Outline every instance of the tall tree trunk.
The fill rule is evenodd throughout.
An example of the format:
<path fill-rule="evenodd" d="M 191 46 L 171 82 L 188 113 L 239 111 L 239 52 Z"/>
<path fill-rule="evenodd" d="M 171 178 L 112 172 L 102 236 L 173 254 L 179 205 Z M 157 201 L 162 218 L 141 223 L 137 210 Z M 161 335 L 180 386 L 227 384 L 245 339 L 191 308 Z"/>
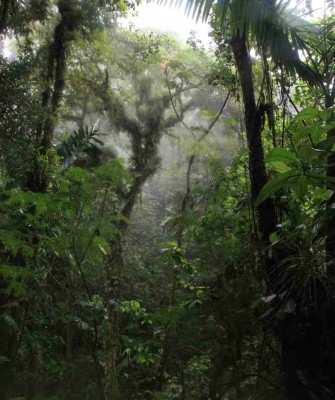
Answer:
<path fill-rule="evenodd" d="M 44 114 L 42 120 L 37 126 L 35 152 L 32 156 L 32 160 L 30 168 L 27 172 L 23 183 L 24 189 L 36 192 L 46 192 L 49 180 L 48 173 L 49 163 L 53 161 L 49 159 L 52 146 L 53 136 L 65 84 L 66 63 L 67 55 L 66 53 L 68 45 L 74 38 L 72 33 L 75 25 L 79 22 L 72 19 L 75 15 L 78 19 L 80 14 L 73 11 L 75 7 L 73 0 L 66 1 L 60 0 L 57 5 L 61 18 L 54 31 L 53 41 L 48 50 L 48 54 L 47 69 L 45 79 L 45 88 L 42 94 L 42 113 Z"/>
<path fill-rule="evenodd" d="M 326 258 L 327 272 L 330 278 L 333 279 L 335 278 L 335 207 L 335 183 L 332 182 L 328 183 L 328 188 L 334 192 L 327 203 L 327 207 L 329 211 L 329 220 L 327 225 L 328 229 L 327 228 L 326 244 L 325 248 L 326 252 Z M 332 82 L 332 77 L 328 77 L 327 81 L 330 83 L 327 86 L 326 97 L 325 102 L 326 110 L 334 105 L 334 99 L 335 91 L 334 86 L 331 87 L 330 82 Z M 335 177 L 335 155 L 332 151 L 328 157 L 327 162 L 327 177 L 334 179 Z M 335 128 L 331 128 L 327 133 L 327 140 L 331 143 L 335 144 Z"/>
<path fill-rule="evenodd" d="M 106 279 L 105 300 L 107 311 L 107 330 L 104 336 L 105 365 L 104 368 L 104 394 L 106 400 L 120 400 L 122 397 L 119 389 L 117 367 L 117 358 L 120 345 L 119 340 L 119 335 L 117 325 L 117 317 L 115 305 L 116 301 L 119 297 L 120 275 L 123 268 L 123 252 L 121 238 L 117 238 L 114 243 L 112 243 L 110 253 L 107 258 L 105 267 Z"/>
<path fill-rule="evenodd" d="M 334 301 L 325 301 L 323 286 L 316 283 L 315 294 L 315 302 L 312 309 L 307 309 L 299 298 L 293 293 L 296 309 L 295 313 L 286 313 L 284 319 L 277 321 L 277 335 L 281 345 L 281 367 L 283 378 L 283 390 L 288 400 L 333 400 L 335 396 L 335 344 L 333 338 L 335 334 L 335 322 Z M 245 109 L 245 119 L 247 139 L 249 154 L 249 163 L 252 198 L 255 202 L 260 191 L 267 181 L 261 137 L 261 115 L 255 101 L 251 65 L 245 38 L 237 34 L 231 39 L 231 44 L 240 79 Z M 269 199 L 257 206 L 258 225 L 262 242 L 265 248 L 270 244 L 269 235 L 276 230 L 276 217 L 273 202 Z M 282 246 L 272 246 L 272 256 L 268 254 L 265 261 L 268 284 L 269 289 L 274 291 L 278 277 L 278 268 L 284 259 L 290 254 L 290 250 Z M 332 217 L 326 242 L 327 264 L 329 274 L 334 278 L 335 240 L 335 218 Z M 328 159 L 328 165 L 327 176 L 335 177 L 335 157 L 331 156 Z M 328 137 L 332 140 L 335 135 L 333 131 L 329 131 Z M 333 204 L 335 200 L 334 194 L 327 205 Z"/>
<path fill-rule="evenodd" d="M 335 182 L 331 182 L 326 187 L 334 192 L 327 203 L 327 209 L 329 213 L 329 219 L 327 222 L 326 251 L 326 258 L 327 272 L 330 278 L 334 280 L 335 276 L 335 207 Z M 327 169 L 327 177 L 333 179 L 335 178 L 335 153 L 333 152 L 328 156 L 327 161 L 328 166 Z M 335 143 L 335 128 L 331 128 L 327 133 L 327 140 L 332 143 Z"/>
<path fill-rule="evenodd" d="M 249 153 L 249 172 L 250 176 L 252 200 L 255 206 L 258 195 L 267 181 L 267 177 L 261 136 L 262 132 L 261 114 L 259 109 L 256 104 L 253 82 L 252 69 L 251 63 L 245 37 L 235 34 L 231 40 L 231 44 L 241 83 L 245 113 L 245 121 L 247 142 Z M 269 235 L 276 230 L 276 216 L 274 206 L 270 198 L 257 205 L 258 226 L 262 241 L 265 246 L 270 244 Z"/>
<path fill-rule="evenodd" d="M 74 4 L 74 0 L 60 0 L 57 5 L 61 18 L 54 31 L 53 43 L 48 47 L 48 57 L 46 69 L 45 89 L 41 96 L 42 120 L 36 128 L 36 139 L 34 145 L 35 149 L 31 156 L 31 160 L 23 179 L 22 186 L 23 189 L 35 192 L 45 192 L 48 187 L 49 152 L 52 147 L 53 134 L 62 97 L 65 79 L 66 51 L 68 44 L 73 38 L 72 32 L 74 24 L 79 21 L 72 20 L 74 16 L 80 17 L 78 13 L 73 13 Z M 10 361 L 13 351 L 14 335 L 10 335 L 1 328 L 0 351 L 0 356 L 4 357 Z M 33 351 L 31 353 L 31 364 L 28 369 L 25 389 L 27 398 L 33 398 L 35 389 L 34 384 L 34 377 L 36 365 L 36 357 Z M 6 362 L 0 359 L 0 399 L 6 399 L 6 385 L 11 378 L 11 374 Z M 1 258 L 7 262 L 9 258 L 14 265 L 25 266 L 25 260 L 17 255 L 9 254 L 9 252 L 4 251 Z M 6 27 L 7 15 L 10 2 L 6 0 L 2 5 L 0 19 L 0 31 Z M 3 293 L 0 294 L 0 306 L 4 307 L 10 297 L 6 294 L 7 282 L 1 279 L 0 282 L 0 288 Z M 30 213 L 34 213 L 34 207 L 31 207 Z"/>
<path fill-rule="evenodd" d="M 231 41 L 232 48 L 240 79 L 245 111 L 245 121 L 247 141 L 249 153 L 249 172 L 250 176 L 252 200 L 255 206 L 256 200 L 263 186 L 267 183 L 267 179 L 262 142 L 262 128 L 260 111 L 256 104 L 253 82 L 252 69 L 251 63 L 245 37 L 235 34 Z M 290 396 L 293 394 L 292 386 L 292 381 L 285 378 L 286 376 L 294 377 L 294 383 L 296 383 L 296 372 L 297 368 L 296 357 L 296 353 L 290 344 L 290 339 L 288 339 L 293 331 L 291 323 L 285 326 L 283 320 L 279 335 L 282 347 L 282 369 L 284 377 L 284 386 L 289 387 Z M 258 227 L 263 246 L 266 250 L 270 244 L 269 235 L 276 230 L 276 216 L 274 206 L 270 198 L 256 206 Z M 271 256 L 266 254 L 265 264 L 267 281 L 270 291 L 275 291 L 274 289 L 278 278 L 277 275 L 278 266 L 285 256 L 285 252 L 281 252 L 278 248 L 273 248 Z"/>
<path fill-rule="evenodd" d="M 135 178 L 128 194 L 123 208 L 121 213 L 123 217 L 116 227 L 119 233 L 117 238 L 111 244 L 111 248 L 110 253 L 107 257 L 105 268 L 106 276 L 106 280 L 105 301 L 107 310 L 108 322 L 107 331 L 104 337 L 105 364 L 104 369 L 104 395 L 106 400 L 118 400 L 122 399 L 122 394 L 120 390 L 118 382 L 117 359 L 120 346 L 119 339 L 119 334 L 117 324 L 117 313 L 115 307 L 116 300 L 120 298 L 120 282 L 124 263 L 123 256 L 123 247 L 122 240 L 127 231 L 129 222 L 128 222 L 137 198 L 143 185 L 149 176 L 144 173 Z"/>

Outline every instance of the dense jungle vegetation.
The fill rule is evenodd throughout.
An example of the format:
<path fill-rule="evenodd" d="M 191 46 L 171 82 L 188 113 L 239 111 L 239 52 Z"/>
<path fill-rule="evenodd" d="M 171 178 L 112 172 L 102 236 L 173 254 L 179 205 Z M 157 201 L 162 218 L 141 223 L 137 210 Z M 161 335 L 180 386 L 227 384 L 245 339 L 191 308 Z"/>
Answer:
<path fill-rule="evenodd" d="M 320 14 L 312 14 L 312 1 L 256 0 L 203 0 L 171 1 L 181 11 L 210 23 L 213 49 L 207 50 L 193 32 L 184 46 L 166 34 L 145 33 L 119 22 L 139 5 L 131 0 L 0 0 L 0 8 L 0 234 L 0 400 L 168 400 L 335 400 L 335 45 L 334 1 L 322 1 Z"/>

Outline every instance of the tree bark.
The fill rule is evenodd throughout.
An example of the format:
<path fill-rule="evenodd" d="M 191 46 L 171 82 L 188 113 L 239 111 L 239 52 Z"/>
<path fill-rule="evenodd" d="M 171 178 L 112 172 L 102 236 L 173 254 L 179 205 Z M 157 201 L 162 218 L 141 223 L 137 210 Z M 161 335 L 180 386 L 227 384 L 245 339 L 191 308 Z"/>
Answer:
<path fill-rule="evenodd" d="M 250 178 L 252 202 L 256 205 L 256 201 L 261 190 L 267 182 L 267 178 L 261 134 L 262 134 L 261 114 L 259 109 L 256 104 L 253 82 L 252 69 L 251 63 L 245 37 L 235 34 L 231 40 L 231 44 L 240 79 L 245 112 L 245 123 L 247 140 L 247 144 L 249 152 L 249 172 Z M 269 247 L 270 243 L 269 237 L 276 230 L 276 216 L 274 206 L 271 199 L 267 199 L 256 206 L 259 231 L 263 245 Z M 272 278 L 273 273 L 272 269 L 274 260 L 267 259 L 267 273 L 270 286 L 274 283 Z"/>
<path fill-rule="evenodd" d="M 327 224 L 327 232 L 325 248 L 326 252 L 326 260 L 327 272 L 330 278 L 334 281 L 335 275 L 335 207 L 335 182 L 329 182 L 327 187 L 334 192 L 327 203 L 327 208 L 329 212 L 329 220 Z M 327 82 L 328 80 L 325 102 L 326 109 L 332 107 L 334 104 L 334 85 L 331 87 L 330 83 L 333 77 L 328 77 Z M 332 151 L 327 159 L 327 177 L 335 180 L 335 155 Z M 327 140 L 331 143 L 335 144 L 335 128 L 331 128 L 327 133 Z"/>
<path fill-rule="evenodd" d="M 47 190 L 49 181 L 48 172 L 49 165 L 52 160 L 49 153 L 52 148 L 53 135 L 63 94 L 65 83 L 66 64 L 67 56 L 66 52 L 68 45 L 74 38 L 73 34 L 74 26 L 78 21 L 73 21 L 73 16 L 79 16 L 79 14 L 74 12 L 74 2 L 71 0 L 68 2 L 58 1 L 58 10 L 61 15 L 61 19 L 55 28 L 53 41 L 48 50 L 48 55 L 47 68 L 45 80 L 45 89 L 42 94 L 42 112 L 44 116 L 42 120 L 37 127 L 36 138 L 35 152 L 32 156 L 32 162 L 24 180 L 24 189 L 34 192 L 44 192 Z"/>
<path fill-rule="evenodd" d="M 326 289 L 322 282 L 315 282 L 314 295 L 314 303 L 308 307 L 296 293 L 289 293 L 296 303 L 296 311 L 292 313 L 285 313 L 284 319 L 276 322 L 276 333 L 281 345 L 281 368 L 283 380 L 283 391 L 288 400 L 333 400 L 335 396 L 335 345 L 334 341 L 335 329 L 335 323 L 334 300 L 328 300 L 325 296 Z M 255 101 L 251 66 L 245 38 L 237 34 L 231 39 L 231 44 L 240 79 L 245 109 L 245 120 L 247 140 L 249 152 L 249 164 L 252 199 L 255 203 L 260 191 L 267 181 L 261 137 L 261 115 Z M 269 235 L 276 230 L 276 216 L 273 202 L 269 199 L 257 205 L 258 226 L 263 246 L 267 249 L 270 244 Z M 276 284 L 278 278 L 278 268 L 291 251 L 285 246 L 272 246 L 272 256 L 267 255 L 265 262 L 268 287 L 272 292 L 277 293 Z M 331 216 L 326 241 L 327 270 L 331 278 L 334 278 L 335 266 L 335 217 Z M 335 156 L 329 155 L 328 160 L 327 177 L 335 177 Z M 334 194 L 327 204 L 330 209 L 335 201 Z M 333 140 L 335 135 L 332 129 L 328 133 L 328 139 Z"/>
<path fill-rule="evenodd" d="M 301 316 L 297 314 L 287 314 L 282 321 L 278 321 L 276 333 L 281 345 L 281 367 L 283 378 L 284 391 L 289 400 L 311 399 L 308 385 L 303 383 L 309 379 L 316 370 L 314 366 L 319 364 L 321 333 L 314 324 L 310 327 L 311 318 Z M 261 135 L 262 129 L 260 111 L 256 104 L 253 84 L 252 69 L 245 38 L 237 34 L 230 40 L 241 83 L 245 112 L 245 120 L 247 141 L 249 152 L 249 168 L 252 200 L 254 204 L 263 186 L 267 183 L 267 179 Z M 272 199 L 268 199 L 256 206 L 258 226 L 263 247 L 268 250 L 270 244 L 269 235 L 276 230 L 276 215 Z M 289 254 L 289 250 L 282 246 L 272 246 L 272 254 L 266 254 L 265 265 L 268 288 L 271 292 L 278 293 L 278 268 L 282 262 Z M 317 348 L 315 352 L 311 350 L 313 346 Z M 314 332 L 314 342 L 311 342 Z"/>
<path fill-rule="evenodd" d="M 334 192 L 327 203 L 327 209 L 329 213 L 329 219 L 327 222 L 326 251 L 326 258 L 327 272 L 330 278 L 334 281 L 335 275 L 335 182 L 329 182 L 327 187 Z M 335 180 L 335 153 L 333 152 L 328 156 L 327 161 L 328 166 L 327 169 L 327 177 Z M 328 131 L 327 136 L 327 140 L 332 143 L 335 143 L 335 128 L 333 128 Z"/>
<path fill-rule="evenodd" d="M 9 9 L 10 4 L 10 0 L 3 0 L 1 9 L 0 22 L 0 35 L 2 35 L 6 32 L 8 19 Z"/>

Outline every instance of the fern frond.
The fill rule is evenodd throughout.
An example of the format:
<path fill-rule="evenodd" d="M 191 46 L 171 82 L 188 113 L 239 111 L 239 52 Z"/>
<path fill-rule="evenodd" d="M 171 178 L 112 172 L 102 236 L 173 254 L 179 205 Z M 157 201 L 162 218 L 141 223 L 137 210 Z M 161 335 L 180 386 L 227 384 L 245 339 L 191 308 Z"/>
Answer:
<path fill-rule="evenodd" d="M 74 155 L 78 156 L 79 154 L 83 152 L 88 154 L 94 152 L 100 151 L 101 147 L 105 144 L 97 137 L 101 135 L 95 128 L 90 129 L 86 126 L 85 128 L 80 128 L 71 135 L 65 140 L 56 146 L 59 156 L 65 159 Z"/>
<path fill-rule="evenodd" d="M 215 159 L 210 159 L 208 163 L 209 169 L 210 178 L 212 182 L 215 186 L 218 186 L 227 179 L 227 174 L 224 168 L 221 164 L 219 160 Z"/>

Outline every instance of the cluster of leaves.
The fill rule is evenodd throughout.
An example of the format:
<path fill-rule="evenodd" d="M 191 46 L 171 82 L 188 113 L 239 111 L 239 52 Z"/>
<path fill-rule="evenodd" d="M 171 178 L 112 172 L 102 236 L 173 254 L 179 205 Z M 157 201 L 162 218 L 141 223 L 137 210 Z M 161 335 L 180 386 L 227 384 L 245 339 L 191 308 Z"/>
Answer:
<path fill-rule="evenodd" d="M 118 187 L 129 182 L 129 178 L 122 164 L 118 161 L 114 161 L 88 172 L 75 166 L 70 168 L 56 180 L 54 189 L 46 193 L 34 193 L 2 189 L 1 194 L 2 199 L 1 206 L 2 223 L 1 258 L 7 262 L 2 262 L 0 269 L 3 290 L 1 296 L 4 311 L 1 326 L 3 341 L 9 340 L 12 345 L 10 351 L 6 356 L 8 361 L 16 360 L 13 367 L 19 379 L 18 383 L 7 381 L 7 389 L 14 394 L 27 384 L 21 374 L 33 357 L 36 368 L 33 372 L 35 383 L 44 374 L 44 382 L 39 385 L 45 393 L 56 394 L 52 382 L 60 376 L 68 380 L 76 369 L 82 353 L 76 354 L 75 346 L 85 347 L 88 353 L 86 364 L 92 363 L 91 347 L 93 340 L 93 326 L 95 322 L 102 331 L 105 314 L 105 310 L 102 300 L 103 292 L 88 288 L 87 284 L 100 286 L 105 272 L 102 266 L 112 241 L 119 234 L 114 224 L 119 215 L 120 204 L 115 192 Z M 82 380 L 76 383 L 79 399 L 84 390 L 95 391 L 94 387 L 88 388 L 84 375 Z M 72 388 L 64 386 L 59 390 L 59 396 L 64 397 L 72 396 Z M 74 336 L 80 342 L 76 345 L 73 341 Z M 61 332 L 71 329 L 67 336 Z"/>
<path fill-rule="evenodd" d="M 327 160 L 334 152 L 334 138 L 328 133 L 334 130 L 333 109 L 328 109 L 324 111 L 313 108 L 305 108 L 294 117 L 287 128 L 290 136 L 295 145 L 291 151 L 286 148 L 276 148 L 269 150 L 266 159 L 274 175 L 263 188 L 257 202 L 261 202 L 272 195 L 279 200 L 287 203 L 296 203 L 304 211 L 297 222 L 297 227 L 301 222 L 305 227 L 310 224 L 309 228 L 321 225 L 332 216 L 326 206 L 327 200 L 331 197 L 334 178 L 327 175 Z"/>

